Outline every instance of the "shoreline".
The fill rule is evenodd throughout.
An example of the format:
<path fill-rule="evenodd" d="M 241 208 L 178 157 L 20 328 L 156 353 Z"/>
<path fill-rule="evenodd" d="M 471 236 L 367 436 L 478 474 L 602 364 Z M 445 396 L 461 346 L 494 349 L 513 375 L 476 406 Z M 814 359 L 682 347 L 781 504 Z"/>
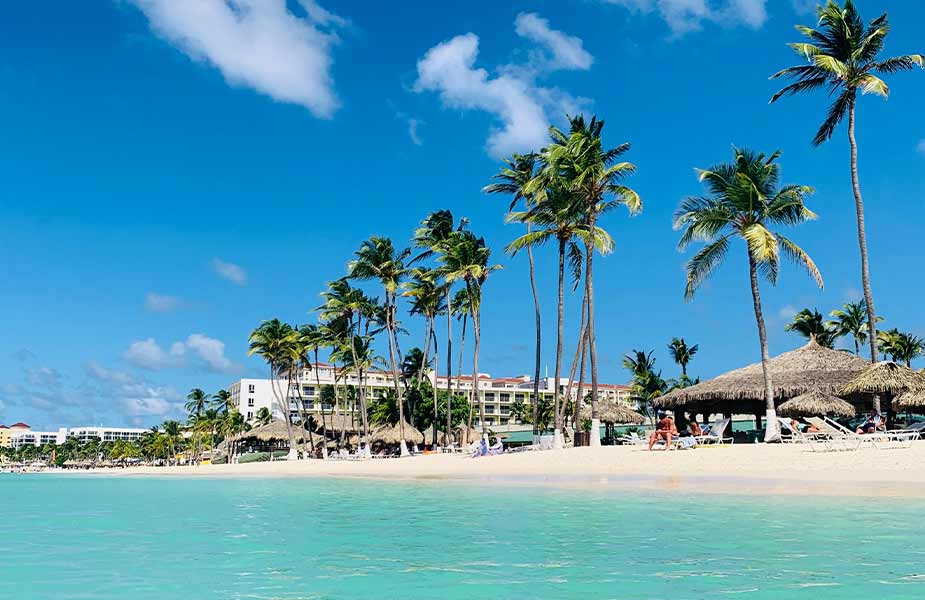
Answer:
<path fill-rule="evenodd" d="M 705 447 L 687 451 L 651 452 L 625 446 L 526 452 L 472 459 L 461 455 L 422 455 L 399 459 L 353 461 L 335 460 L 281 461 L 239 464 L 58 471 L 53 473 L 117 477 L 208 478 L 304 478 L 327 477 L 350 479 L 545 487 L 592 490 L 635 490 L 647 492 L 777 496 L 819 496 L 925 498 L 925 443 L 915 443 L 912 448 L 884 450 L 865 448 L 850 452 L 815 453 L 798 446 L 757 444 Z"/>

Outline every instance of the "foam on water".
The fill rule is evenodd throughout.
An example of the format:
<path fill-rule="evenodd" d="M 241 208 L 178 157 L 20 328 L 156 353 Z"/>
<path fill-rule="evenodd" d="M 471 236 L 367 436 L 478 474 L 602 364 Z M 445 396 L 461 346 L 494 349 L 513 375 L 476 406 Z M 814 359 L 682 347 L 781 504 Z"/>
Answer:
<path fill-rule="evenodd" d="M 36 599 L 271 599 L 276 600 L 402 598 L 556 598 L 687 599 L 726 596 L 757 598 L 925 598 L 925 578 L 917 523 L 925 504 L 919 500 L 738 497 L 631 491 L 608 488 L 600 492 L 569 489 L 321 479 L 237 479 L 121 478 L 45 476 L 0 476 L 0 583 L 3 597 Z"/>

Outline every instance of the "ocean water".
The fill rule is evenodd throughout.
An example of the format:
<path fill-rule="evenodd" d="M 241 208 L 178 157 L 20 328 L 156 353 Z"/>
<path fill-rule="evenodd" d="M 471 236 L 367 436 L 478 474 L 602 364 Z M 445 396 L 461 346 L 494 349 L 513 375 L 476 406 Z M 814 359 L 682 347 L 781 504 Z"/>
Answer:
<path fill-rule="evenodd" d="M 733 597 L 762 598 L 925 598 L 925 543 L 920 525 L 925 502 L 887 499 L 775 498 L 557 489 L 540 487 L 315 479 L 176 479 L 0 474 L 0 597 L 31 600 L 112 599 L 500 599 L 559 598 L 684 599 Z"/>

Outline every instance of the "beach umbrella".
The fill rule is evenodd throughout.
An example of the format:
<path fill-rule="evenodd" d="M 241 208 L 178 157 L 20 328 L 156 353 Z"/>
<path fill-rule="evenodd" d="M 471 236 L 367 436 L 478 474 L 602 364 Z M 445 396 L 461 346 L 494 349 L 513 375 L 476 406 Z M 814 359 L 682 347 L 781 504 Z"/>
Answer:
<path fill-rule="evenodd" d="M 609 401 L 601 401 L 598 405 L 598 409 L 601 422 L 611 424 L 641 424 L 645 422 L 645 417 L 622 403 Z M 579 417 L 591 419 L 591 407 L 587 405 L 580 410 Z"/>
<path fill-rule="evenodd" d="M 868 366 L 867 368 L 841 387 L 839 395 L 860 394 L 875 394 L 884 393 L 896 396 L 909 391 L 925 391 L 925 375 L 910 368 L 891 361 L 882 361 Z"/>
<path fill-rule="evenodd" d="M 288 430 L 285 421 L 273 421 L 266 425 L 256 427 L 248 431 L 240 433 L 233 438 L 238 441 L 247 440 L 254 440 L 264 442 L 284 441 L 289 442 Z M 297 426 L 293 426 L 294 432 L 294 438 L 297 443 L 307 438 L 303 431 Z"/>
<path fill-rule="evenodd" d="M 402 440 L 401 436 L 402 428 L 397 424 L 392 424 L 379 426 L 370 432 L 370 442 L 377 442 L 389 445 L 396 445 L 400 444 Z M 404 441 L 416 444 L 421 444 L 424 440 L 423 434 L 418 430 L 406 422 L 403 424 L 404 437 Z"/>
<path fill-rule="evenodd" d="M 826 415 L 832 414 L 840 416 L 853 417 L 856 413 L 854 406 L 845 400 L 818 390 L 814 389 L 789 400 L 781 404 L 778 408 L 779 415 L 792 417 Z"/>
<path fill-rule="evenodd" d="M 430 425 L 423 433 L 424 439 L 425 444 L 431 443 L 434 439 L 434 425 Z M 438 429 L 437 432 L 437 445 L 447 445 L 447 437 L 445 432 Z M 451 434 L 450 441 L 452 441 L 453 437 Z"/>
<path fill-rule="evenodd" d="M 474 428 L 468 428 L 465 426 L 459 426 L 454 429 L 454 433 L 455 441 L 461 444 L 468 444 L 478 440 L 481 438 L 481 433 Z"/>
<path fill-rule="evenodd" d="M 811 340 L 800 348 L 772 357 L 768 362 L 775 400 L 782 401 L 815 390 L 830 394 L 840 394 L 843 387 L 863 372 L 869 364 L 863 359 L 848 352 L 826 348 Z M 674 390 L 652 401 L 656 407 L 670 409 L 695 409 L 699 412 L 711 412 L 764 414 L 764 379 L 761 362 L 725 373 L 714 378 L 688 387 Z"/>

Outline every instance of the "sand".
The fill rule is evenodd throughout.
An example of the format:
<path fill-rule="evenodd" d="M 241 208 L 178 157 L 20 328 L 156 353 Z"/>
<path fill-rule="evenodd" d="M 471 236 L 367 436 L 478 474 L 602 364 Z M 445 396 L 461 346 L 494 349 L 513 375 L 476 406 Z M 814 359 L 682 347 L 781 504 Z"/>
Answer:
<path fill-rule="evenodd" d="M 909 449 L 880 449 L 865 447 L 855 451 L 818 453 L 799 446 L 785 445 L 746 444 L 699 448 L 685 451 L 653 452 L 626 446 L 521 452 L 473 459 L 462 455 L 433 454 L 394 459 L 354 461 L 332 460 L 279 461 L 260 463 L 166 467 L 139 467 L 90 471 L 115 476 L 208 477 L 346 477 L 394 480 L 440 480 L 495 485 L 550 485 L 562 487 L 668 490 L 726 494 L 925 497 L 925 442 L 917 442 Z"/>

